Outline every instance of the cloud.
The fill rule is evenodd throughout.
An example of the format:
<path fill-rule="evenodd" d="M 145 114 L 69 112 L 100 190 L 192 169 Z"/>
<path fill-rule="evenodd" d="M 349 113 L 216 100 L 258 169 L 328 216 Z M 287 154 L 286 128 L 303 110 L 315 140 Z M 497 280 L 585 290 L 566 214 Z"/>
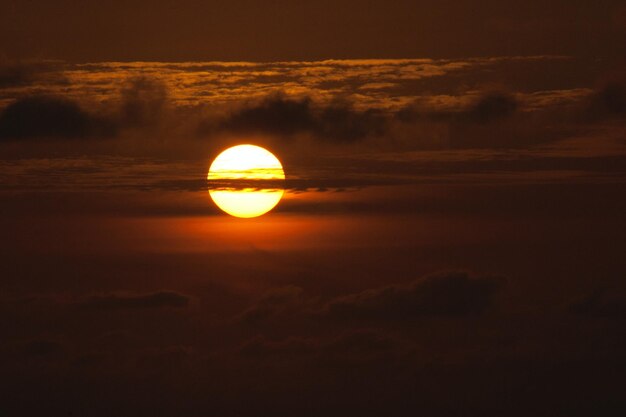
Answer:
<path fill-rule="evenodd" d="M 121 91 L 120 120 L 120 124 L 126 126 L 133 127 L 157 125 L 163 116 L 168 100 L 168 91 L 165 85 L 157 79 L 142 76 L 130 79 Z"/>
<path fill-rule="evenodd" d="M 302 288 L 294 286 L 288 286 L 273 289 L 265 293 L 257 303 L 246 310 L 236 317 L 236 320 L 248 324 L 254 324 L 262 321 L 277 314 L 284 313 L 295 308 L 300 306 L 303 301 L 301 297 L 302 293 Z"/>
<path fill-rule="evenodd" d="M 484 276 L 470 276 L 467 272 L 455 271 L 429 275 L 418 279 L 407 285 L 394 285 L 371 289 L 330 299 L 325 301 L 315 297 L 306 297 L 301 288 L 293 286 L 282 287 L 270 290 L 256 303 L 235 317 L 235 321 L 248 324 L 258 324 L 280 317 L 283 323 L 297 323 L 329 319 L 397 320 L 408 320 L 421 317 L 461 317 L 477 315 L 482 313 L 492 306 L 494 294 L 503 286 L 503 279 L 498 277 Z"/>
<path fill-rule="evenodd" d="M 417 149 L 431 148 L 474 149 L 478 148 L 505 149 L 522 148 L 563 139 L 580 128 L 579 119 L 574 116 L 574 110 L 583 101 L 582 94 L 552 93 L 540 99 L 519 93 L 513 94 L 497 92 L 493 93 L 486 92 L 473 97 L 469 93 L 464 97 L 447 97 L 441 101 L 450 101 L 450 105 L 434 104 L 422 98 L 416 99 L 415 103 L 397 112 L 396 117 L 399 134 L 407 138 L 405 142 Z"/>
<path fill-rule="evenodd" d="M 622 297 L 607 297 L 603 292 L 597 292 L 589 296 L 572 304 L 570 307 L 570 311 L 577 314 L 585 316 L 603 318 L 626 318 L 626 298 Z"/>
<path fill-rule="evenodd" d="M 319 129 L 317 133 L 320 138 L 333 140 L 341 142 L 349 142 L 366 138 L 372 136 L 378 136 L 385 132 L 387 127 L 388 122 L 386 117 L 381 111 L 374 109 L 369 109 L 362 111 L 358 111 L 353 108 L 351 104 L 341 103 L 336 103 L 323 108 L 319 117 Z"/>
<path fill-rule="evenodd" d="M 323 345 L 324 350 L 337 358 L 355 359 L 356 358 L 370 358 L 377 355 L 390 353 L 397 347 L 398 341 L 386 334 L 376 330 L 364 329 L 356 329 L 345 333 Z"/>
<path fill-rule="evenodd" d="M 346 361 L 353 362 L 373 359 L 382 355 L 389 355 L 398 347 L 399 343 L 396 339 L 378 330 L 366 329 L 355 329 L 330 338 L 316 338 L 290 337 L 279 340 L 273 340 L 262 336 L 258 336 L 244 343 L 239 350 L 240 355 L 252 358 L 277 358 L 284 359 L 313 355 L 326 360 Z"/>
<path fill-rule="evenodd" d="M 313 130 L 316 124 L 312 112 L 311 100 L 309 98 L 295 99 L 279 95 L 266 98 L 260 102 L 240 109 L 231 114 L 229 117 L 221 122 L 219 128 L 221 129 L 237 131 L 258 131 L 275 134 L 288 135 Z"/>
<path fill-rule="evenodd" d="M 476 315 L 482 313 L 492 305 L 493 296 L 503 284 L 500 278 L 482 276 L 471 277 L 465 272 L 448 272 L 427 276 L 417 280 L 406 286 L 391 286 L 372 289 L 338 298 L 328 303 L 327 308 L 327 314 L 332 317 L 352 319 L 396 320 L 411 319 L 420 317 L 437 316 L 459 317 Z"/>
<path fill-rule="evenodd" d="M 0 114 L 0 138 L 15 139 L 41 138 L 46 139 L 83 139 L 116 136 L 122 128 L 143 128 L 159 126 L 165 117 L 168 100 L 168 93 L 165 85 L 156 79 L 145 77 L 133 77 L 123 86 L 116 104 L 108 107 L 99 107 L 93 112 L 86 111 L 79 101 L 65 96 L 57 95 L 27 95 L 12 102 Z M 14 77 L 18 77 L 19 72 L 15 72 Z"/>
<path fill-rule="evenodd" d="M 23 66 L 17 65 L 1 64 L 0 62 L 0 88 L 12 87 L 24 84 L 26 84 L 31 81 L 32 78 L 30 72 Z"/>
<path fill-rule="evenodd" d="M 615 82 L 611 82 L 602 87 L 593 94 L 591 99 L 590 110 L 591 114 L 597 117 L 609 117 L 622 116 L 626 114 L 626 83 Z"/>
<path fill-rule="evenodd" d="M 515 148 L 550 142 L 572 134 L 586 119 L 573 111 L 593 101 L 593 112 L 604 115 L 624 114 L 623 84 L 611 84 L 590 98 L 591 90 L 581 81 L 543 85 L 517 85 L 518 73 L 541 70 L 555 59 L 545 58 L 478 59 L 463 61 L 389 61 L 250 64 L 230 66 L 225 64 L 109 63 L 84 65 L 62 64 L 40 73 L 32 84 L 9 90 L 0 100 L 0 106 L 9 106 L 1 116 L 0 138 L 24 138 L 33 137 L 81 138 L 120 135 L 134 150 L 166 153 L 191 154 L 208 143 L 217 147 L 231 139 L 231 134 L 252 134 L 260 142 L 282 140 L 281 146 L 287 145 L 286 139 L 306 137 L 319 143 L 342 144 L 364 141 L 382 149 L 428 149 Z M 20 83 L 31 69 L 6 69 L 6 78 Z M 490 83 L 485 74 L 502 74 L 504 66 L 515 73 Z M 43 111 L 24 110 L 24 103 L 42 102 L 47 101 Z M 209 137 L 210 142 L 193 141 L 199 134 Z M 568 60 L 558 59 L 564 70 L 573 64 Z M 65 84 L 51 77 L 53 73 L 65 76 Z M 360 87 L 372 85 L 388 87 L 369 90 Z M 52 108 L 63 110 L 62 117 L 56 117 Z M 306 141 L 298 140 L 293 145 L 307 145 Z"/>
<path fill-rule="evenodd" d="M 0 56 L 0 89 L 6 88 L 25 87 L 36 83 L 45 90 L 45 86 L 65 83 L 67 81 L 63 74 L 63 63 L 56 61 L 35 61 L 21 62 L 9 61 L 3 60 Z"/>
<path fill-rule="evenodd" d="M 485 123 L 494 121 L 505 118 L 513 114 L 518 109 L 518 104 L 515 98 L 511 95 L 499 93 L 489 94 L 482 97 L 472 106 L 466 114 L 470 120 L 481 123 Z"/>
<path fill-rule="evenodd" d="M 387 121 L 385 115 L 377 109 L 357 110 L 347 101 L 337 101 L 324 105 L 316 105 L 309 97 L 299 98 L 292 98 L 281 95 L 272 95 L 258 102 L 238 109 L 222 120 L 217 122 L 217 130 L 263 133 L 287 136 L 292 135 L 306 133 L 313 135 L 318 139 L 333 142 L 351 142 L 381 134 L 385 129 Z"/>
<path fill-rule="evenodd" d="M 173 346 L 155 347 L 148 348 L 138 352 L 138 356 L 136 360 L 136 365 L 145 372 L 156 373 L 169 369 L 176 369 L 191 360 L 194 354 L 194 348 L 183 345 L 171 345 Z"/>
<path fill-rule="evenodd" d="M 0 115 L 0 139 L 19 139 L 42 138 L 77 139 L 95 136 L 101 137 L 112 136 L 116 130 L 114 124 L 107 120 L 90 114 L 81 108 L 76 102 L 63 98 L 51 96 L 30 96 L 18 100 L 10 104 Z"/>
<path fill-rule="evenodd" d="M 307 338 L 291 337 L 277 341 L 268 339 L 263 336 L 257 336 L 252 339 L 245 342 L 239 349 L 239 353 L 244 356 L 257 358 L 262 357 L 269 357 L 277 355 L 281 357 L 292 356 L 296 356 L 310 353 L 317 349 L 318 342 Z"/>
<path fill-rule="evenodd" d="M 93 296 L 78 305 L 82 308 L 93 310 L 114 310 L 137 309 L 179 308 L 183 308 L 188 306 L 191 300 L 188 296 L 172 291 L 160 291 L 154 293 L 134 295 L 124 294 L 99 295 Z"/>
<path fill-rule="evenodd" d="M 28 356 L 41 357 L 45 357 L 59 354 L 63 352 L 64 348 L 62 344 L 56 341 L 41 339 L 36 340 L 32 340 L 22 345 L 21 349 L 24 355 Z"/>
<path fill-rule="evenodd" d="M 519 104 L 516 98 L 509 94 L 498 92 L 493 92 L 484 94 L 466 103 L 455 103 L 460 99 L 457 97 L 448 97 L 442 102 L 450 101 L 450 109 L 441 109 L 442 103 L 436 106 L 422 98 L 417 99 L 415 103 L 402 109 L 397 112 L 396 116 L 398 120 L 408 123 L 418 121 L 429 121 L 458 123 L 472 123 L 485 124 L 508 118 L 518 110 Z"/>

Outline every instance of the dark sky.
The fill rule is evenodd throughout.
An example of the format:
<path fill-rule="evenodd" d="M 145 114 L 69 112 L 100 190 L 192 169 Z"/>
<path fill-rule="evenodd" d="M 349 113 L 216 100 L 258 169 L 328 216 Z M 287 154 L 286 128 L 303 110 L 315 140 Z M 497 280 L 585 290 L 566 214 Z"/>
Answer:
<path fill-rule="evenodd" d="M 0 416 L 151 417 L 379 416 L 597 417 L 626 415 L 626 326 L 626 8 L 621 1 L 434 2 L 348 1 L 111 2 L 0 0 Z M 207 171 L 214 157 L 227 147 L 245 142 L 265 146 L 279 158 L 285 170 L 284 197 L 273 211 L 256 219 L 239 219 L 224 214 L 210 199 Z"/>
<path fill-rule="evenodd" d="M 492 0 L 482 1 L 336 0 L 301 1 L 276 0 L 266 1 L 243 0 L 219 1 L 181 0 L 177 1 L 115 0 L 105 2 L 69 0 L 49 1 L 41 0 L 1 1 L 0 6 L 0 52 L 11 58 L 63 59 L 75 62 L 123 60 L 153 60 L 170 61 L 193 60 L 250 60 L 254 61 L 303 60 L 334 58 L 370 58 L 459 57 L 505 55 L 556 54 L 612 57 L 624 55 L 626 40 L 626 9 L 620 0 L 601 0 L 597 1 L 571 0 L 507 2 Z"/>

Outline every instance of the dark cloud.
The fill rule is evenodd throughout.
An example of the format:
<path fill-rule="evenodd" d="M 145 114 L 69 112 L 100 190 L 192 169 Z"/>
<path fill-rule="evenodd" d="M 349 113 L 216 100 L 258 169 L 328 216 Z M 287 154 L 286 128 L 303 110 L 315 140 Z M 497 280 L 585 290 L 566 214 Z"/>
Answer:
<path fill-rule="evenodd" d="M 589 296 L 572 304 L 570 307 L 571 312 L 585 316 L 603 318 L 626 318 L 626 298 L 624 297 L 607 296 L 602 292 L 597 292 Z"/>
<path fill-rule="evenodd" d="M 626 112 L 626 83 L 615 82 L 611 82 L 602 87 L 593 94 L 590 109 L 591 115 L 598 117 L 608 117 L 623 116 Z"/>
<path fill-rule="evenodd" d="M 400 110 L 396 114 L 396 118 L 401 121 L 407 123 L 419 121 L 428 121 L 458 123 L 474 123 L 485 124 L 504 119 L 511 116 L 517 111 L 519 104 L 517 100 L 512 95 L 504 93 L 495 92 L 485 94 L 481 96 L 468 106 L 457 110 L 440 110 L 432 109 L 419 98 L 415 103 Z"/>
<path fill-rule="evenodd" d="M 257 303 L 240 314 L 237 318 L 240 322 L 251 324 L 257 323 L 275 315 L 286 312 L 300 306 L 302 302 L 301 294 L 303 289 L 295 286 L 285 286 L 287 287 L 275 288 L 265 293 Z"/>
<path fill-rule="evenodd" d="M 135 295 L 121 294 L 101 295 L 93 296 L 78 305 L 82 308 L 93 310 L 113 310 L 136 309 L 180 308 L 188 307 L 190 300 L 188 296 L 172 291 L 160 291 L 154 293 Z"/>
<path fill-rule="evenodd" d="M 93 115 L 84 110 L 76 102 L 62 98 L 50 96 L 30 96 L 11 103 L 0 115 L 0 138 L 17 139 L 44 138 L 77 139 L 96 136 L 101 137 L 112 136 L 116 130 L 114 124 L 107 120 Z"/>
<path fill-rule="evenodd" d="M 371 359 L 380 355 L 386 355 L 391 353 L 398 347 L 398 341 L 386 334 L 376 330 L 366 329 L 357 329 L 340 334 L 335 337 L 325 338 L 313 338 L 291 337 L 279 340 L 272 340 L 262 336 L 258 336 L 244 343 L 239 350 L 242 355 L 253 358 L 286 358 L 307 355 L 315 355 L 326 360 L 344 361 L 348 360 L 349 362 Z"/>
<path fill-rule="evenodd" d="M 266 322 L 273 322 L 276 317 L 284 318 L 283 324 L 310 320 L 316 322 L 320 319 L 327 318 L 378 320 L 408 320 L 420 317 L 440 316 L 445 317 L 461 317 L 481 314 L 492 305 L 494 295 L 502 287 L 503 279 L 489 276 L 471 276 L 465 271 L 434 274 L 418 279 L 407 285 L 395 285 L 371 289 L 331 299 L 326 303 L 319 299 L 304 296 L 302 288 L 291 286 L 278 288 L 268 291 L 258 302 L 235 317 L 236 321 L 248 324 L 258 324 Z"/>
<path fill-rule="evenodd" d="M 377 356 L 390 354 L 395 350 L 399 342 L 394 338 L 386 334 L 376 330 L 364 329 L 358 329 L 343 334 L 340 336 L 323 345 L 325 352 L 334 359 L 342 361 L 348 360 L 350 361 L 354 360 L 371 359 Z"/>
<path fill-rule="evenodd" d="M 466 114 L 470 120 L 481 123 L 486 123 L 505 118 L 513 114 L 518 109 L 518 104 L 514 97 L 506 94 L 497 93 L 495 94 L 490 94 L 480 98 L 469 110 Z"/>
<path fill-rule="evenodd" d="M 407 137 L 406 144 L 412 139 L 413 146 L 417 149 L 430 148 L 434 149 L 449 148 L 461 149 L 482 148 L 518 148 L 558 140 L 568 135 L 571 130 L 571 124 L 560 123 L 567 118 L 571 119 L 570 110 L 556 106 L 548 111 L 543 108 L 519 111 L 526 103 L 509 93 L 495 92 L 487 93 L 466 104 L 460 105 L 451 105 L 450 109 L 435 108 L 427 101 L 420 98 L 410 105 L 398 111 L 395 115 L 400 135 Z"/>
<path fill-rule="evenodd" d="M 236 110 L 225 119 L 217 123 L 217 130 L 266 133 L 285 136 L 306 133 L 313 135 L 318 139 L 334 142 L 350 142 L 381 134 L 385 129 L 387 122 L 385 115 L 380 111 L 372 109 L 361 111 L 354 108 L 351 103 L 338 101 L 327 105 L 317 105 L 309 98 L 292 98 L 281 95 L 274 95 L 261 101 Z"/>
<path fill-rule="evenodd" d="M 129 127 L 136 127 L 157 125 L 163 117 L 168 99 L 168 92 L 166 86 L 161 82 L 153 78 L 143 76 L 130 79 L 121 91 L 120 124 Z"/>
<path fill-rule="evenodd" d="M 296 337 L 292 337 L 281 340 L 275 341 L 262 336 L 258 336 L 246 342 L 240 348 L 238 352 L 244 356 L 257 358 L 262 357 L 270 357 L 275 355 L 279 355 L 283 358 L 287 356 L 294 356 L 311 353 L 317 349 L 318 342 L 310 339 Z"/>
<path fill-rule="evenodd" d="M 24 66 L 4 64 L 0 63 L 0 88 L 12 87 L 24 84 L 26 84 L 31 81 L 32 78 L 30 73 Z"/>
<path fill-rule="evenodd" d="M 317 125 L 312 113 L 312 104 L 309 98 L 298 99 L 285 97 L 281 95 L 277 95 L 265 99 L 260 102 L 242 108 L 234 112 L 226 119 L 220 123 L 220 129 L 239 131 L 259 131 L 269 133 L 287 135 L 314 130 Z"/>
<path fill-rule="evenodd" d="M 146 372 L 161 372 L 168 369 L 174 369 L 189 361 L 194 353 L 193 348 L 181 345 L 175 345 L 173 346 L 169 346 L 147 349 L 140 353 L 139 357 L 137 359 L 137 366 L 141 369 L 145 369 Z"/>
<path fill-rule="evenodd" d="M 83 106 L 76 101 L 65 97 L 46 95 L 36 95 L 20 98 L 7 106 L 0 115 L 0 138 L 15 139 L 43 138 L 64 139 L 79 139 L 116 136 L 124 128 L 147 128 L 159 126 L 165 118 L 168 99 L 168 93 L 164 84 L 155 79 L 146 77 L 137 77 L 129 80 L 120 91 L 119 103 L 109 108 L 99 108 L 92 112 L 85 110 Z M 17 82 L 31 73 L 26 70 L 22 70 L 17 67 L 13 72 L 6 73 L 6 77 L 12 76 L 12 81 L 7 78 L 7 82 Z"/>
<path fill-rule="evenodd" d="M 20 87 L 32 85 L 38 82 L 43 85 L 48 84 L 52 85 L 61 83 L 64 84 L 67 80 L 63 74 L 63 63 L 56 61 L 27 61 L 29 62 L 3 61 L 0 56 L 0 89 L 5 88 Z"/>
<path fill-rule="evenodd" d="M 63 352 L 64 348 L 62 344 L 56 341 L 41 339 L 33 340 L 23 344 L 22 349 L 23 354 L 28 356 L 41 357 L 45 357 L 59 354 Z"/>
<path fill-rule="evenodd" d="M 407 286 L 391 286 L 368 290 L 335 299 L 328 303 L 327 312 L 332 317 L 351 319 L 397 320 L 410 319 L 429 316 L 440 316 L 459 317 L 475 315 L 483 312 L 492 305 L 493 296 L 502 285 L 502 280 L 494 277 L 471 277 L 465 272 L 447 272 L 424 277 L 413 282 Z"/>
<path fill-rule="evenodd" d="M 374 109 L 369 109 L 362 111 L 358 111 L 353 108 L 351 104 L 343 103 L 336 103 L 323 108 L 318 117 L 318 128 L 317 135 L 324 140 L 333 140 L 343 142 L 348 142 L 366 138 L 372 136 L 377 136 L 382 134 L 386 129 L 388 121 L 385 116 L 381 111 Z"/>

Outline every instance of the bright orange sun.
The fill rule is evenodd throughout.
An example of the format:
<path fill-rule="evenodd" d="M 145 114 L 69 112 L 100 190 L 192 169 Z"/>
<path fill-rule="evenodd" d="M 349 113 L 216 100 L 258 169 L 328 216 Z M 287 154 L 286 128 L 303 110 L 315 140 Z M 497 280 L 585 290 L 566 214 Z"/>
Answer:
<path fill-rule="evenodd" d="M 210 186 L 209 193 L 216 205 L 225 212 L 233 216 L 243 218 L 251 218 L 265 214 L 277 205 L 284 193 L 283 184 L 285 177 L 281 163 L 272 153 L 261 147 L 253 145 L 246 144 L 228 148 L 217 156 L 209 168 L 208 178 Z"/>

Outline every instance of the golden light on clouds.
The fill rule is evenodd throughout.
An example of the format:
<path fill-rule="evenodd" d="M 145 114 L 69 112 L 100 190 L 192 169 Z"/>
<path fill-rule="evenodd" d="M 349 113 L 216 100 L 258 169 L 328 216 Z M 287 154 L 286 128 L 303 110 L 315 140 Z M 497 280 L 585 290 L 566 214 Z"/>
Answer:
<path fill-rule="evenodd" d="M 218 155 L 212 163 L 207 177 L 210 185 L 209 193 L 212 199 L 221 210 L 233 216 L 243 218 L 249 218 L 261 216 L 275 207 L 281 199 L 284 193 L 283 183 L 285 176 L 281 163 L 272 153 L 263 148 L 253 145 L 246 144 L 235 146 L 227 149 Z"/>

